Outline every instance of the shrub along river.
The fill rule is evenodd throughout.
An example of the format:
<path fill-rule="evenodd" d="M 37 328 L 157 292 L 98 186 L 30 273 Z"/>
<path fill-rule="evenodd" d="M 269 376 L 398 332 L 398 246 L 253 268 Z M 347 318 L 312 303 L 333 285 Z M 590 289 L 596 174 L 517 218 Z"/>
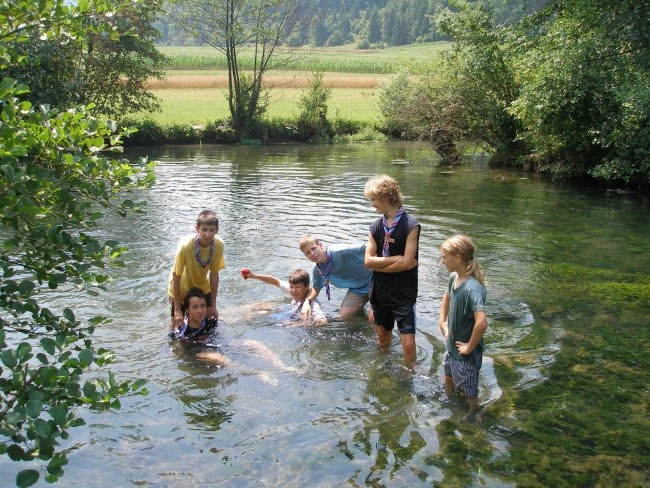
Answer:
<path fill-rule="evenodd" d="M 96 333 L 96 344 L 116 350 L 115 372 L 122 378 L 147 378 L 149 395 L 123 398 L 121 411 L 81 412 L 88 424 L 71 432 L 74 444 L 61 486 L 286 486 L 419 486 L 636 487 L 650 484 L 650 423 L 648 415 L 650 372 L 650 238 L 649 201 L 645 196 L 548 181 L 527 173 L 492 169 L 479 157 L 459 169 L 440 168 L 428 145 L 391 143 L 347 146 L 282 145 L 255 147 L 195 146 L 151 148 L 145 152 L 158 161 L 156 186 L 140 196 L 148 201 L 147 214 L 106 218 L 101 233 L 123 242 L 131 250 L 108 291 L 95 300 L 84 295 L 54 297 L 60 306 L 72 306 L 78 315 L 108 315 L 114 321 Z M 399 180 L 407 209 L 421 222 L 416 370 L 405 370 L 397 335 L 389 353 L 378 352 L 374 333 L 362 317 L 315 328 L 287 327 L 286 300 L 276 288 L 240 276 L 242 266 L 285 279 L 295 267 L 312 268 L 297 246 L 301 234 L 316 233 L 326 244 L 366 242 L 369 224 L 378 217 L 362 194 L 366 179 L 383 172 Z M 446 395 L 441 382 L 443 346 L 436 319 L 448 277 L 437 251 L 443 239 L 458 232 L 472 236 L 487 279 L 489 324 L 479 393 L 484 413 L 476 423 L 463 423 L 464 400 Z M 213 341 L 232 362 L 223 368 L 196 359 L 197 348 L 184 348 L 168 340 L 167 282 L 178 238 L 192 231 L 197 213 L 206 207 L 218 211 L 227 267 L 221 273 L 218 305 L 222 320 Z M 333 288 L 331 303 L 321 294 L 325 312 L 333 317 L 345 291 Z M 251 348 L 250 341 L 261 341 L 287 369 Z M 4 458 L 0 467 L 12 480 L 19 465 Z M 255 313 L 250 305 L 265 302 L 269 313 Z"/>

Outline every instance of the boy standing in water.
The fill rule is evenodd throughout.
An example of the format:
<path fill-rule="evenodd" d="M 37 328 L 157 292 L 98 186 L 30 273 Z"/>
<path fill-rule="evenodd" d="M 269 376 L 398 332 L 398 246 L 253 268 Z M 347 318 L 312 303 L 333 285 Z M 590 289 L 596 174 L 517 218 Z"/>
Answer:
<path fill-rule="evenodd" d="M 365 250 L 365 243 L 356 245 L 346 244 L 336 244 L 328 248 L 317 238 L 311 235 L 303 235 L 299 242 L 299 248 L 309 260 L 315 263 L 312 274 L 313 286 L 302 307 L 301 315 L 308 318 L 310 314 L 309 303 L 317 298 L 322 288 L 325 287 L 327 299 L 330 300 L 330 284 L 340 288 L 349 288 L 340 307 L 339 314 L 341 320 L 362 311 L 364 306 L 369 300 L 369 286 L 373 272 L 364 266 Z M 368 316 L 372 322 L 372 313 Z"/>
<path fill-rule="evenodd" d="M 418 291 L 418 249 L 420 230 L 420 225 L 415 218 L 407 213 L 402 207 L 403 199 L 399 186 L 396 180 L 386 175 L 371 177 L 365 185 L 364 194 L 370 200 L 373 207 L 383 216 L 371 224 L 365 255 L 365 266 L 373 271 L 370 289 L 370 299 L 380 348 L 385 349 L 391 347 L 392 331 L 396 322 L 398 328 L 405 360 L 409 366 L 415 361 L 416 355 L 415 333 L 416 327 L 415 305 Z"/>
<path fill-rule="evenodd" d="M 447 351 L 444 358 L 445 384 L 448 393 L 455 388 L 462 392 L 467 399 L 470 407 L 469 416 L 474 416 L 478 408 L 478 378 L 482 364 L 483 336 L 487 326 L 487 319 L 485 309 L 486 291 L 482 269 L 474 257 L 475 246 L 469 237 L 462 235 L 456 235 L 444 241 L 440 248 L 442 263 L 450 273 L 447 289 L 443 296 L 439 321 L 440 329 L 446 341 Z"/>
<path fill-rule="evenodd" d="M 182 238 L 179 242 L 173 267 L 170 273 L 168 292 L 172 318 L 171 327 L 176 328 L 180 327 L 183 321 L 185 311 L 182 302 L 183 298 L 191 288 L 198 287 L 206 293 L 208 299 L 207 318 L 219 319 L 216 304 L 219 281 L 219 271 L 225 267 L 223 254 L 224 250 L 224 243 L 217 235 L 219 222 L 216 214 L 210 210 L 204 210 L 199 213 L 196 223 L 196 232 Z"/>

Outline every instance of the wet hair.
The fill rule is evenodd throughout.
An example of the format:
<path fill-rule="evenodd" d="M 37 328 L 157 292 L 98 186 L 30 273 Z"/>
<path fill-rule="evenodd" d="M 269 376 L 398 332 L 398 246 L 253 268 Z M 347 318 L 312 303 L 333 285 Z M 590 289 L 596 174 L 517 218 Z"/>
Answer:
<path fill-rule="evenodd" d="M 474 258 L 475 246 L 471 238 L 465 235 L 455 235 L 445 240 L 440 246 L 440 250 L 453 255 L 460 256 L 463 262 L 466 263 L 466 273 L 474 277 L 483 285 L 485 285 L 483 270 L 477 260 Z"/>
<path fill-rule="evenodd" d="M 300 239 L 299 244 L 299 248 L 302 252 L 303 248 L 303 247 L 308 246 L 317 245 L 321 243 L 319 239 L 314 236 L 309 234 L 304 234 Z"/>
<path fill-rule="evenodd" d="M 186 311 L 189 307 L 189 302 L 192 297 L 197 297 L 203 299 L 208 306 L 207 294 L 201 289 L 197 287 L 192 287 L 186 294 L 183 301 L 183 305 Z"/>
<path fill-rule="evenodd" d="M 364 189 L 364 195 L 368 198 L 377 199 L 388 202 L 391 205 L 401 207 L 403 202 L 403 197 L 398 182 L 393 178 L 387 175 L 378 175 L 370 178 L 366 183 Z"/>
<path fill-rule="evenodd" d="M 303 284 L 306 286 L 310 286 L 310 276 L 308 272 L 302 269 L 296 269 L 291 272 L 289 276 L 289 280 L 288 280 L 290 284 Z"/>
<path fill-rule="evenodd" d="M 219 221 L 217 216 L 215 212 L 207 209 L 200 212 L 197 217 L 196 224 L 197 227 L 201 227 L 203 225 L 214 225 L 218 231 L 219 227 Z"/>

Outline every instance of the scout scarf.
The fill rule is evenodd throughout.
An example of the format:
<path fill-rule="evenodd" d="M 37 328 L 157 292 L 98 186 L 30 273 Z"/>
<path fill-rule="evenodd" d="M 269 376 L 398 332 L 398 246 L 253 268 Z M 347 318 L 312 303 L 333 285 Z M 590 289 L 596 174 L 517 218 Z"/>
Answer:
<path fill-rule="evenodd" d="M 195 256 L 197 263 L 201 265 L 204 268 L 208 266 L 211 262 L 214 254 L 214 239 L 210 245 L 210 251 L 208 259 L 203 259 L 200 254 L 200 246 L 199 235 L 197 232 L 194 242 Z"/>
<path fill-rule="evenodd" d="M 404 212 L 401 207 L 393 219 L 390 229 L 387 225 L 387 219 L 385 214 L 382 218 L 382 225 L 385 233 L 384 238 L 382 253 L 383 257 L 389 257 L 389 247 L 390 243 L 395 242 L 391 237 L 392 233 L 397 225 L 400 219 Z"/>
<path fill-rule="evenodd" d="M 324 277 L 325 281 L 325 286 L 326 296 L 329 302 L 331 298 L 330 287 L 330 282 L 329 277 L 331 273 L 333 265 L 332 261 L 333 253 L 329 250 L 327 250 L 328 259 L 326 263 L 325 262 L 326 268 L 324 272 L 320 270 L 320 264 L 317 264 L 316 267 L 320 275 Z"/>

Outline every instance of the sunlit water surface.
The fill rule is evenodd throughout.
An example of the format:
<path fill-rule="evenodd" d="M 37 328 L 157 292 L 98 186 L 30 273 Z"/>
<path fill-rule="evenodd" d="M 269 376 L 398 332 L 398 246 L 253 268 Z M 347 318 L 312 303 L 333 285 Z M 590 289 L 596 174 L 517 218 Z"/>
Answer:
<path fill-rule="evenodd" d="M 79 315 L 107 315 L 114 321 L 96 333 L 96 344 L 116 350 L 117 363 L 112 367 L 121 378 L 147 378 L 149 395 L 123 398 L 121 411 L 83 412 L 88 424 L 71 432 L 76 449 L 72 450 L 60 486 L 285 486 L 641 486 L 648 483 L 648 389 L 649 237 L 648 201 L 638 195 L 582 188 L 545 181 L 528 174 L 490 169 L 480 157 L 461 169 L 439 168 L 429 147 L 412 143 L 353 146 L 182 147 L 147 149 L 150 158 L 159 160 L 155 187 L 139 196 L 147 200 L 147 214 L 106 218 L 101 234 L 124 242 L 130 251 L 110 290 L 95 301 L 87 296 L 55 297 L 54 306 L 73 306 Z M 378 352 L 373 331 L 361 318 L 320 328 L 287 327 L 284 312 L 287 302 L 275 288 L 240 277 L 241 266 L 285 278 L 294 267 L 312 268 L 296 246 L 301 234 L 313 233 L 330 243 L 366 241 L 369 224 L 377 217 L 362 193 L 368 177 L 387 172 L 400 182 L 407 208 L 421 223 L 416 371 L 405 370 L 397 335 L 389 354 Z M 489 323 L 479 399 L 486 407 L 480 423 L 464 424 L 465 404 L 460 398 L 447 398 L 441 382 L 443 347 L 436 321 L 447 275 L 439 260 L 439 244 L 454 232 L 473 236 L 487 277 Z M 178 238 L 192 230 L 196 214 L 206 207 L 218 211 L 227 267 L 221 272 L 218 304 L 222 320 L 214 342 L 233 362 L 223 369 L 196 359 L 195 352 L 168 341 L 167 280 Z M 265 344 L 291 371 L 284 371 L 246 345 L 252 340 Z M 333 289 L 331 302 L 323 301 L 325 312 L 334 317 L 345 290 Z M 270 301 L 268 315 L 251 314 L 248 305 Z M 19 467 L 3 458 L 0 467 L 11 480 Z"/>

